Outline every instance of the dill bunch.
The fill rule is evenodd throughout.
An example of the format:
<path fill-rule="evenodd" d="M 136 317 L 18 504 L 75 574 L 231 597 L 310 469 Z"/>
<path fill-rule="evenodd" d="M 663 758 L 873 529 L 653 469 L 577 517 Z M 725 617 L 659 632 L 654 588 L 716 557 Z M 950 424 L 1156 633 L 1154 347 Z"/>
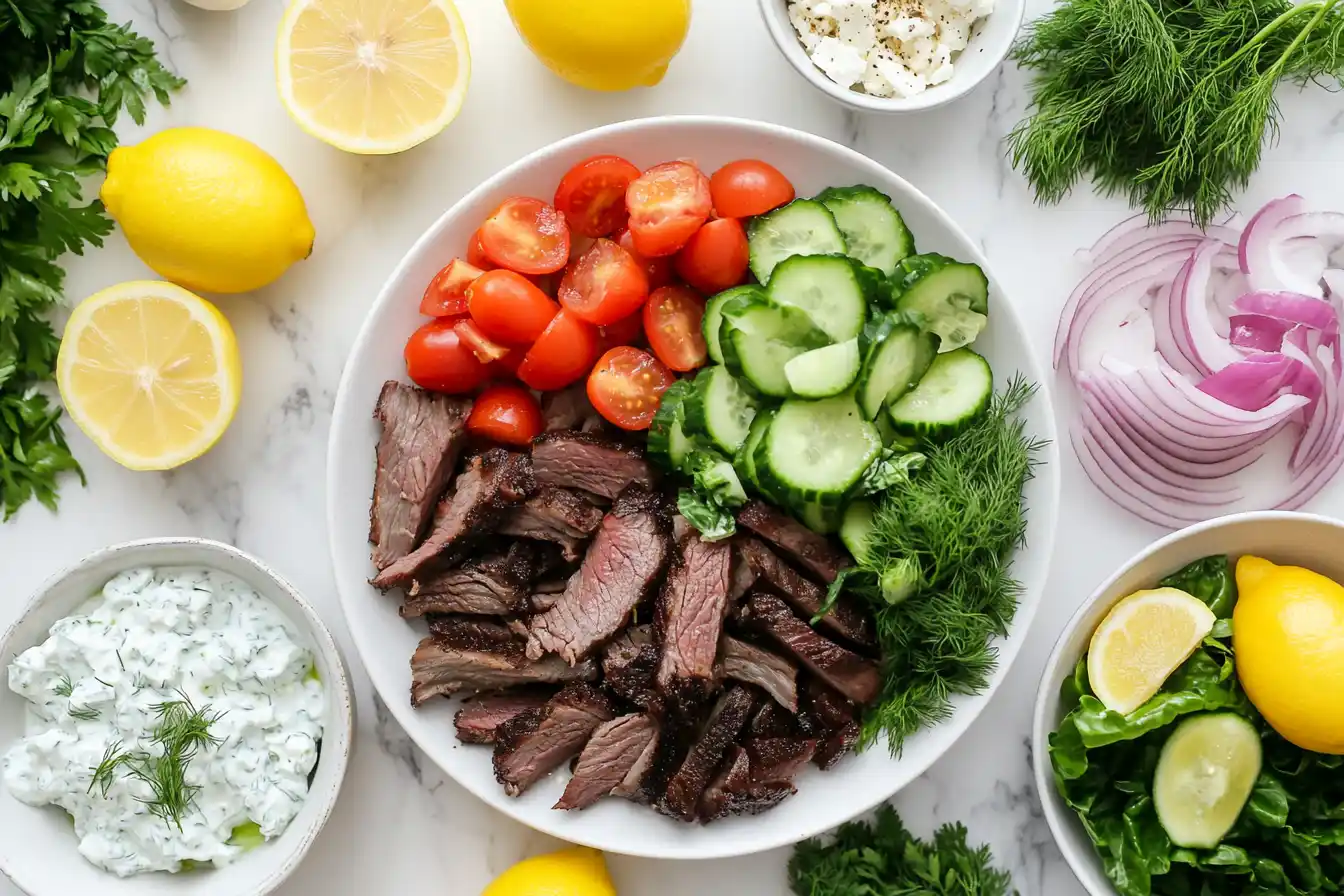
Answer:
<path fill-rule="evenodd" d="M 1079 181 L 1088 177 L 1104 195 L 1122 195 L 1156 221 L 1176 210 L 1204 227 L 1228 207 L 1259 165 L 1264 146 L 1277 136 L 1280 113 L 1273 95 L 1281 80 L 1302 83 L 1344 76 L 1344 0 L 1315 0 L 1297 6 L 1288 0 L 1069 0 L 1027 26 L 1010 57 L 1032 73 L 1030 114 L 1006 137 L 1012 164 L 1025 174 L 1041 204 L 1058 203 Z"/>
<path fill-rule="evenodd" d="M 1013 553 L 1024 543 L 1026 524 L 1022 491 L 1045 443 L 1027 435 L 1019 414 L 1037 389 L 1019 376 L 993 398 L 987 412 L 961 433 L 928 451 L 927 465 L 905 487 L 889 491 L 878 505 L 862 568 L 879 575 L 894 564 L 916 561 L 921 575 L 917 590 L 907 599 L 893 606 L 876 590 L 858 583 L 854 590 L 872 604 L 883 658 L 881 694 L 865 715 L 860 744 L 866 746 L 885 733 L 893 754 L 899 754 L 905 738 L 922 728 L 950 717 L 952 695 L 977 693 L 986 687 L 997 658 L 989 639 L 1005 634 L 1017 607 L 1020 588 L 1009 570 Z"/>

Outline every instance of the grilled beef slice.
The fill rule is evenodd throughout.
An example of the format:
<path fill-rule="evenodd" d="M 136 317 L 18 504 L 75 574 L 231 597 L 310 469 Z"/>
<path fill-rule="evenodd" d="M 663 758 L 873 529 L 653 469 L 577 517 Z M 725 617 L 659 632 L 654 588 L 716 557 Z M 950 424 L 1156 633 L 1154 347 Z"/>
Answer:
<path fill-rule="evenodd" d="M 796 737 L 805 735 L 798 722 L 798 717 L 788 711 L 772 700 L 764 701 L 760 709 L 754 713 L 747 729 L 747 735 L 753 738 Z"/>
<path fill-rule="evenodd" d="M 471 458 L 464 472 L 457 477 L 450 494 L 443 498 L 436 509 L 431 530 L 423 543 L 409 554 L 380 571 L 371 582 L 374 586 L 385 589 L 402 584 L 414 577 L 422 576 L 434 568 L 448 565 L 472 539 L 490 532 L 505 509 L 525 499 L 535 486 L 527 456 L 495 448 Z"/>
<path fill-rule="evenodd" d="M 867 704 L 876 697 L 880 686 L 880 679 L 877 665 L 818 634 L 805 622 L 797 617 L 781 599 L 769 594 L 754 592 L 748 596 L 740 611 L 742 621 L 770 637 L 798 659 L 825 682 L 859 704 Z"/>
<path fill-rule="evenodd" d="M 727 542 L 711 543 L 692 535 L 681 541 L 679 555 L 674 561 L 656 604 L 656 618 L 662 647 L 656 681 L 660 689 L 686 706 L 706 697 L 715 689 L 714 670 L 723 620 L 727 613 L 732 549 Z"/>
<path fill-rule="evenodd" d="M 798 669 L 789 661 L 766 650 L 725 634 L 721 640 L 720 647 L 724 674 L 729 678 L 759 687 L 772 697 L 778 704 L 795 714 L 798 709 L 798 703 L 796 682 Z"/>
<path fill-rule="evenodd" d="M 745 741 L 744 746 L 751 759 L 751 779 L 753 784 L 770 784 L 791 783 L 793 779 L 812 759 L 819 745 L 815 739 L 788 737 L 775 738 L 756 738 Z"/>
<path fill-rule="evenodd" d="M 549 692 L 533 689 L 521 689 L 513 691 L 483 695 L 466 700 L 453 718 L 458 740 L 464 743 L 479 744 L 491 744 L 495 742 L 498 728 L 523 712 L 541 706 L 553 695 Z"/>
<path fill-rule="evenodd" d="M 701 734 L 667 785 L 664 804 L 669 813 L 686 820 L 693 819 L 701 795 L 711 780 L 725 753 L 742 731 L 753 709 L 754 698 L 746 688 L 735 685 L 721 696 L 712 710 Z"/>
<path fill-rule="evenodd" d="M 495 617 L 462 615 L 432 614 L 427 619 L 429 632 L 445 645 L 463 648 L 478 649 L 517 648 L 517 637 L 504 622 Z"/>
<path fill-rule="evenodd" d="M 661 574 L 667 555 L 666 521 L 657 496 L 634 485 L 622 492 L 604 518 L 577 574 L 571 578 L 561 599 L 549 609 L 531 618 L 527 654 L 535 660 L 546 653 L 558 653 L 566 662 L 575 663 L 625 625 L 629 615 L 654 580 Z"/>
<path fill-rule="evenodd" d="M 371 559 L 379 571 L 411 552 L 423 533 L 435 506 L 457 464 L 466 437 L 465 423 L 471 408 L 471 401 L 433 393 L 390 380 L 383 385 L 373 415 L 383 426 L 376 452 L 376 470 L 370 515 L 370 542 L 374 545 Z"/>
<path fill-rule="evenodd" d="M 647 767 L 649 755 L 656 745 L 659 727 L 655 718 L 645 713 L 635 713 L 618 717 L 600 726 L 593 734 L 579 756 L 573 775 L 555 809 L 583 809 L 595 803 L 625 783 L 628 776 L 642 762 Z"/>
<path fill-rule="evenodd" d="M 739 511 L 737 519 L 739 523 L 784 551 L 822 581 L 829 584 L 835 580 L 841 568 L 850 565 L 848 557 L 826 537 L 816 533 L 777 509 L 759 500 L 753 500 Z"/>
<path fill-rule="evenodd" d="M 752 540 L 745 538 L 734 539 L 733 548 L 729 596 L 730 604 L 735 605 L 750 590 L 757 580 L 758 573 L 751 563 L 747 554 L 745 542 Z"/>
<path fill-rule="evenodd" d="M 421 642 L 411 659 L 412 682 L 411 701 L 413 706 L 419 706 L 435 696 L 451 694 L 461 690 L 490 691 L 526 684 L 589 681 L 598 677 L 597 664 L 587 661 L 571 667 L 558 657 L 547 657 L 537 661 L 528 661 L 520 641 L 503 642 L 482 640 L 477 642 L 455 643 L 453 639 L 442 635 L 432 635 Z"/>
<path fill-rule="evenodd" d="M 658 665 L 659 652 L 648 624 L 626 628 L 604 647 L 602 660 L 603 684 L 620 698 L 648 710 L 658 705 L 659 697 L 655 685 L 655 676 Z"/>
<path fill-rule="evenodd" d="M 545 431 L 580 430 L 587 432 L 591 430 L 604 428 L 605 422 L 592 405 L 587 395 L 586 382 L 582 381 L 562 390 L 545 393 L 542 398 L 541 407 L 545 425 Z"/>
<path fill-rule="evenodd" d="M 509 796 L 518 796 L 533 784 L 578 753 L 599 726 L 615 717 L 616 711 L 607 697 L 594 687 L 584 684 L 570 684 L 540 707 L 523 712 L 498 729 L 493 761 L 495 774 Z"/>
<path fill-rule="evenodd" d="M 430 613 L 462 613 L 488 615 L 506 615 L 531 611 L 530 586 L 536 567 L 536 555 L 531 545 L 516 542 L 506 551 L 471 560 L 459 567 L 441 571 L 414 580 L 399 612 L 403 617 L 410 618 Z"/>
<path fill-rule="evenodd" d="M 809 619 L 816 615 L 825 598 L 825 590 L 800 574 L 762 542 L 752 538 L 743 538 L 738 549 L 746 563 L 757 575 L 756 584 L 780 595 L 801 614 Z M 859 645 L 867 647 L 875 645 L 875 635 L 872 621 L 852 598 L 842 595 L 831 611 L 818 622 L 825 628 Z"/>
<path fill-rule="evenodd" d="M 621 445 L 597 436 L 571 432 L 550 432 L 535 438 L 532 450 L 533 466 L 538 485 L 580 489 L 612 500 L 632 483 L 649 490 L 655 482 L 654 472 L 640 449 Z"/>
<path fill-rule="evenodd" d="M 733 746 L 719 773 L 706 789 L 700 800 L 699 812 L 702 820 L 708 822 L 731 815 L 743 814 L 754 815 L 772 808 L 797 790 L 788 782 L 757 781 L 754 776 L 753 761 L 748 751 L 738 746 Z"/>
<path fill-rule="evenodd" d="M 522 504 L 505 514 L 497 528 L 497 532 L 502 535 L 552 542 L 560 547 L 567 562 L 575 562 L 582 557 L 584 544 L 592 535 L 601 523 L 603 512 L 576 492 L 562 488 L 544 487 Z"/>
<path fill-rule="evenodd" d="M 851 722 L 832 733 L 821 742 L 813 758 L 813 762 L 822 769 L 829 769 L 841 758 L 849 753 L 857 742 L 861 731 L 860 726 L 857 722 Z"/>

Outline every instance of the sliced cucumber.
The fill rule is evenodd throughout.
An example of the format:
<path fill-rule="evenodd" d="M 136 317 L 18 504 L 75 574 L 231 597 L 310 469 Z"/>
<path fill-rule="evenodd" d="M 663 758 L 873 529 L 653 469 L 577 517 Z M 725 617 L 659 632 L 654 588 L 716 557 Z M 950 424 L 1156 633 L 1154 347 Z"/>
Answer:
<path fill-rule="evenodd" d="M 925 374 L 938 354 L 939 336 L 924 329 L 910 316 L 889 314 L 865 327 L 865 340 L 868 344 L 862 372 L 858 378 L 858 398 L 861 408 L 869 419 L 876 419 L 884 406 L 900 398 L 916 385 Z"/>
<path fill-rule="evenodd" d="M 647 450 L 650 456 L 659 461 L 667 468 L 674 470 L 680 468 L 686 455 L 692 447 L 692 442 L 684 433 L 685 401 L 694 390 L 690 380 L 678 380 L 664 392 L 659 408 L 650 425 L 647 440 Z"/>
<path fill-rule="evenodd" d="M 846 509 L 839 530 L 841 541 L 860 565 L 864 565 L 870 559 L 869 555 L 868 540 L 874 528 L 875 506 L 869 501 L 861 499 L 852 502 Z"/>
<path fill-rule="evenodd" d="M 749 228 L 749 262 L 752 273 L 760 283 L 767 284 L 776 265 L 792 256 L 843 253 L 848 249 L 842 234 L 830 212 L 824 204 L 813 200 L 799 199 L 753 220 Z"/>
<path fill-rule="evenodd" d="M 921 315 L 927 328 L 938 334 L 942 340 L 940 351 L 947 352 L 972 343 L 986 325 L 988 309 L 988 281 L 982 270 L 975 264 L 965 263 L 937 254 L 924 254 L 903 259 L 894 281 L 897 310 Z"/>
<path fill-rule="evenodd" d="M 770 491 L 785 495 L 787 504 L 797 510 L 814 503 L 838 507 L 881 449 L 881 441 L 875 427 L 863 417 L 852 395 L 846 394 L 818 401 L 787 401 L 778 410 L 761 445 L 766 459 L 762 466 L 758 448 L 757 474 Z"/>
<path fill-rule="evenodd" d="M 774 416 L 774 409 L 761 409 L 754 417 L 747 437 L 734 457 L 733 463 L 741 481 L 755 491 L 761 491 L 755 464 L 756 450 L 763 439 Z"/>
<path fill-rule="evenodd" d="M 1162 746 L 1153 780 L 1153 799 L 1158 819 L 1173 844 L 1184 847 L 1214 849 L 1235 823 L 1252 792 L 1262 764 L 1262 751 L 1260 738 L 1254 726 L 1242 716 L 1227 712 L 1195 715 L 1182 721 Z"/>
<path fill-rule="evenodd" d="M 888 196 L 869 186 L 858 185 L 850 187 L 828 188 L 814 198 L 824 204 L 832 214 L 848 246 L 848 254 L 866 265 L 876 268 L 889 276 L 895 272 L 900 260 L 914 253 L 914 240 L 898 211 L 894 208 Z"/>
<path fill-rule="evenodd" d="M 840 343 L 812 350 L 796 356 L 785 364 L 784 371 L 790 387 L 795 394 L 805 398 L 821 398 L 837 395 L 849 388 L 859 376 L 860 366 L 860 355 L 857 338 Z"/>
<path fill-rule="evenodd" d="M 942 439 L 953 434 L 983 413 L 988 406 L 993 390 L 993 378 L 991 368 L 985 359 L 968 348 L 962 348 L 950 353 L 937 355 L 918 385 L 888 407 L 888 413 L 900 434 Z"/>
<path fill-rule="evenodd" d="M 701 327 L 709 357 L 716 363 L 723 363 L 723 355 L 720 346 L 720 337 L 723 309 L 733 302 L 745 303 L 766 301 L 766 293 L 760 286 L 748 284 L 729 289 L 716 294 L 707 301 Z"/>
<path fill-rule="evenodd" d="M 826 334 L 814 326 L 809 316 L 799 309 L 770 303 L 744 303 L 739 305 L 736 301 L 724 307 L 720 341 L 725 366 L 735 375 L 743 378 L 761 394 L 785 398 L 792 393 L 783 367 L 792 358 L 828 344 Z"/>
<path fill-rule="evenodd" d="M 804 502 L 796 508 L 796 517 L 810 529 L 818 533 L 828 535 L 836 533 L 840 529 L 842 515 L 839 507 L 832 504 L 821 502 Z"/>
<path fill-rule="evenodd" d="M 918 561 L 909 557 L 901 557 L 885 565 L 879 577 L 879 586 L 884 599 L 890 604 L 894 605 L 904 602 L 917 591 L 922 581 L 922 574 Z"/>
<path fill-rule="evenodd" d="M 758 407 L 756 400 L 732 375 L 726 367 L 716 365 L 705 369 L 695 378 L 694 387 L 685 399 L 685 430 L 689 433 L 706 436 L 715 446 L 730 456 L 736 453 L 746 438 Z"/>
<path fill-rule="evenodd" d="M 796 307 L 807 313 L 817 327 L 823 331 L 835 342 L 843 342 L 858 336 L 867 320 L 867 295 L 854 261 L 843 255 L 793 256 L 780 262 L 775 269 L 767 290 L 772 303 Z"/>

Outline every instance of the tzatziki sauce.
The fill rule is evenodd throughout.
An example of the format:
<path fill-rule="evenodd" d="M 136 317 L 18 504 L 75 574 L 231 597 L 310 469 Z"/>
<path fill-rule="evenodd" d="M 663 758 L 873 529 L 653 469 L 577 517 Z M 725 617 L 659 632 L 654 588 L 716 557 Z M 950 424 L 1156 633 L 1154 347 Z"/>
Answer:
<path fill-rule="evenodd" d="M 304 805 L 323 730 L 324 696 L 312 653 L 279 610 L 239 579 L 213 569 L 136 569 L 116 576 L 84 608 L 52 625 L 48 640 L 20 654 L 8 668 L 9 687 L 27 700 L 26 736 L 3 755 L 3 779 L 11 794 L 28 805 L 58 805 L 72 817 L 80 853 L 94 865 L 121 876 L 152 871 L 178 871 L 204 863 L 226 864 L 239 856 L 259 834 L 269 839 L 282 833 Z M 210 719 L 209 736 L 219 742 L 198 747 L 182 765 L 188 798 L 177 822 L 154 811 L 155 793 L 148 783 L 118 767 L 95 787 L 94 772 L 110 756 L 133 751 L 140 757 L 162 757 L 164 749 L 155 739 L 164 705 L 184 701 Z"/>

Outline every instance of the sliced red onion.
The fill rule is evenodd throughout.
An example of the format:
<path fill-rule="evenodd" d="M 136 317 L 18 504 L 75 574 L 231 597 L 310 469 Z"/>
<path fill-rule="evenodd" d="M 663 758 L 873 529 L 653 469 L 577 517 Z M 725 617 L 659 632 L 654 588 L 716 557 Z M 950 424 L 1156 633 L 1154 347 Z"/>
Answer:
<path fill-rule="evenodd" d="M 1303 213 L 1304 201 L 1300 195 L 1293 194 L 1269 203 L 1254 216 L 1243 232 L 1238 247 L 1240 267 L 1247 276 L 1250 289 L 1258 291 L 1286 290 L 1316 297 L 1322 297 L 1321 278 L 1325 268 L 1325 253 L 1317 249 L 1319 260 L 1304 264 L 1303 257 L 1292 259 L 1286 256 L 1295 251 L 1290 241 L 1326 236 L 1334 238 L 1335 242 L 1344 241 L 1344 215 L 1337 213 Z"/>
<path fill-rule="evenodd" d="M 1223 263 L 1229 266 L 1235 261 L 1231 253 L 1220 241 L 1206 241 L 1197 248 L 1183 267 L 1167 299 L 1167 308 L 1173 341 L 1180 352 L 1182 364 L 1163 354 L 1172 366 L 1198 376 L 1206 376 L 1241 359 L 1242 354 L 1217 334 L 1210 319 L 1208 310 L 1210 282 L 1215 262 L 1220 256 Z"/>
<path fill-rule="evenodd" d="M 1252 291 L 1235 299 L 1232 306 L 1237 312 L 1267 316 L 1295 324 L 1300 324 L 1330 334 L 1339 334 L 1339 316 L 1335 307 L 1328 301 L 1322 298 L 1297 293 L 1278 291 Z"/>
<path fill-rule="evenodd" d="M 1200 391 L 1231 406 L 1250 411 L 1261 410 L 1272 402 L 1282 391 L 1298 381 L 1303 371 L 1302 361 L 1277 352 L 1251 355 L 1230 364 L 1202 380 L 1197 387 Z"/>
<path fill-rule="evenodd" d="M 1258 314 L 1234 314 L 1230 320 L 1229 340 L 1232 345 L 1252 351 L 1263 352 L 1277 352 L 1281 350 L 1286 333 L 1296 325 L 1282 319 Z"/>

